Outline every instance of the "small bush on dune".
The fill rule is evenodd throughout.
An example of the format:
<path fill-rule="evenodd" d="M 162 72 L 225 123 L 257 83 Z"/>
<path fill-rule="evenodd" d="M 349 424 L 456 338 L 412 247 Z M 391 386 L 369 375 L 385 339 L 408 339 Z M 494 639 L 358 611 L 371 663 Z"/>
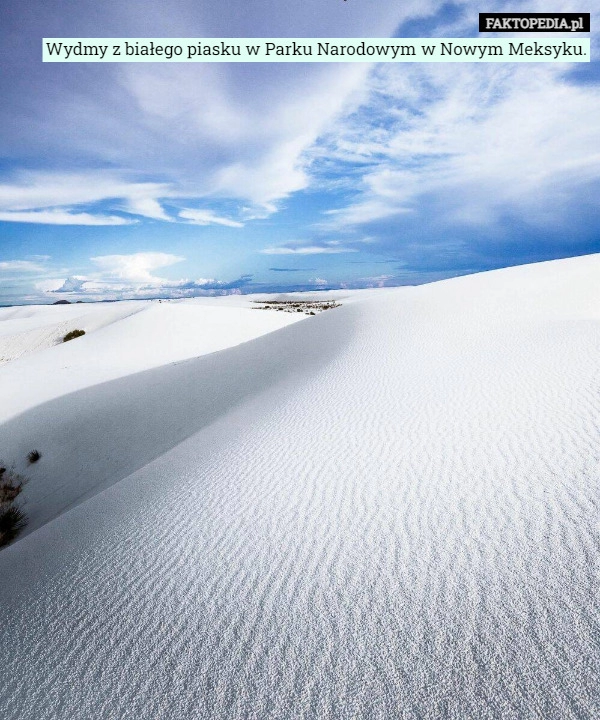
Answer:
<path fill-rule="evenodd" d="M 38 461 L 41 457 L 41 453 L 37 450 L 32 450 L 32 451 L 28 453 L 27 457 L 30 464 L 32 464 Z"/>
<path fill-rule="evenodd" d="M 64 342 L 66 342 L 78 337 L 85 335 L 85 331 L 80 329 L 76 329 L 76 330 L 71 331 L 64 336 L 63 341 Z"/>
<path fill-rule="evenodd" d="M 9 471 L 5 468 L 1 466 L 0 471 L 0 547 L 7 545 L 14 539 L 25 526 L 27 521 L 26 515 L 14 502 L 22 490 L 24 479 L 16 473 Z"/>
<path fill-rule="evenodd" d="M 18 536 L 21 530 L 25 527 L 27 519 L 25 515 L 20 508 L 12 505 L 4 510 L 0 510 L 0 547 L 7 545 Z"/>

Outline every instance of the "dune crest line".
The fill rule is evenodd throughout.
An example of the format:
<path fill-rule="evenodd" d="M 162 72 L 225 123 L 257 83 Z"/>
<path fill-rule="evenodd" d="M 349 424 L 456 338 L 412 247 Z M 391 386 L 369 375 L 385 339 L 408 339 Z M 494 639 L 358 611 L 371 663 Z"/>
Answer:
<path fill-rule="evenodd" d="M 166 452 L 207 425 L 245 399 L 294 373 L 299 383 L 320 364 L 328 362 L 336 351 L 336 343 L 323 343 L 324 338 L 334 337 L 326 317 L 315 317 L 310 322 L 287 327 L 275 332 L 276 337 L 262 337 L 222 351 L 148 370 L 77 391 L 37 406 L 0 425 L 0 446 L 6 457 L 25 457 L 32 441 L 45 447 L 43 468 L 29 468 L 30 473 L 39 472 L 27 488 L 27 508 L 30 520 L 23 537 L 71 507 L 124 478 Z M 343 345 L 345 338 L 338 334 L 338 342 Z"/>

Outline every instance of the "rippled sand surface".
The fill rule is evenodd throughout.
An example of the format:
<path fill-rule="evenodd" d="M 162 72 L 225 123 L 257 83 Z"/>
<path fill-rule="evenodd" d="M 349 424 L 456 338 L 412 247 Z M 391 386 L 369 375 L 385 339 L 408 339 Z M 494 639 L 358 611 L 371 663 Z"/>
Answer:
<path fill-rule="evenodd" d="M 126 397 L 143 412 L 155 387 L 176 393 L 184 371 L 189 383 L 223 383 L 225 402 L 193 393 L 181 416 L 198 418 L 194 433 L 134 472 L 0 552 L 0 717 L 9 719 L 138 718 L 462 718 L 600 718 L 599 552 L 600 404 L 600 256 L 591 256 L 488 273 L 373 295 L 215 355 L 184 362 L 176 373 L 156 369 L 132 378 L 136 391 Z M 94 403 L 80 403 L 75 392 L 61 409 L 75 425 L 94 427 Z M 145 415 L 144 435 L 178 425 L 177 406 Z M 93 391 L 116 395 L 109 382 Z M 135 432 L 127 451 L 136 454 Z"/>

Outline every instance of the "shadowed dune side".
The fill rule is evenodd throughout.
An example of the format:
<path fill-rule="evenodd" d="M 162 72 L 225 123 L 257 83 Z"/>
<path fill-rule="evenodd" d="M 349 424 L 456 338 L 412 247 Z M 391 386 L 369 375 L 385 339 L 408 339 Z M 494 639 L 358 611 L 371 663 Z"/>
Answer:
<path fill-rule="evenodd" d="M 60 341 L 51 347 L 43 347 L 48 332 L 55 332 L 57 323 L 23 332 L 13 332 L 26 325 L 28 318 L 9 321 L 13 331 L 0 338 L 0 359 L 8 352 L 21 356 L 17 361 L 0 365 L 0 424 L 56 398 L 116 379 L 223 350 L 251 340 L 300 320 L 287 313 L 259 313 L 246 306 L 210 305 L 189 302 L 159 303 L 148 301 L 140 301 L 132 306 L 126 301 L 120 315 L 99 308 L 93 317 L 91 312 L 85 322 L 64 324 Z M 77 328 L 83 329 L 86 334 L 75 342 L 62 343 L 62 335 Z M 48 313 L 37 307 L 31 321 L 47 319 Z M 0 334 L 7 329 L 0 324 Z"/>
<path fill-rule="evenodd" d="M 330 359 L 347 334 L 348 322 L 343 324 L 344 335 L 333 317 L 324 315 L 283 329 L 270 336 L 258 338 L 233 348 L 142 372 L 65 395 L 29 410 L 0 426 L 0 445 L 5 463 L 24 458 L 34 445 L 43 453 L 42 461 L 24 470 L 30 479 L 23 493 L 29 523 L 21 538 L 70 508 L 134 472 L 206 426 L 246 398 L 260 392 L 291 374 L 297 374 L 300 380 Z M 352 308 L 339 308 L 336 313 L 343 311 L 352 315 Z"/>

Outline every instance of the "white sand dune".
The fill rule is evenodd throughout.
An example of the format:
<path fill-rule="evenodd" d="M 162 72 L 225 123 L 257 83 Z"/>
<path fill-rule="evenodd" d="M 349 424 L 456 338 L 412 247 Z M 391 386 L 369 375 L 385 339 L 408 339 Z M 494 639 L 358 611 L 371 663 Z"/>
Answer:
<path fill-rule="evenodd" d="M 25 535 L 69 508 L 129 475 L 188 438 L 252 394 L 273 384 L 277 378 L 291 372 L 297 351 L 297 335 L 282 335 L 270 353 L 268 343 L 247 342 L 224 353 L 214 352 L 192 359 L 182 360 L 99 384 L 90 385 L 90 377 L 111 371 L 122 372 L 156 360 L 157 354 L 140 355 L 140 348 L 152 344 L 139 341 L 157 330 L 157 313 L 164 322 L 165 310 L 157 305 L 151 312 L 145 312 L 107 328 L 92 339 L 82 338 L 56 350 L 71 350 L 65 374 L 60 373 L 55 361 L 58 353 L 33 360 L 41 373 L 40 360 L 52 363 L 53 374 L 49 375 L 47 369 L 23 392 L 22 386 L 14 382 L 15 373 L 22 375 L 30 368 L 14 365 L 6 374 L 7 395 L 12 389 L 13 405 L 26 403 L 29 408 L 0 427 L 0 446 L 5 457 L 21 459 L 14 468 L 31 478 L 24 491 L 29 521 Z M 170 326 L 183 330 L 186 322 L 190 324 L 190 344 L 194 347 L 193 325 L 219 336 L 221 343 L 233 335 L 256 334 L 258 330 L 296 321 L 298 316 L 285 313 L 222 310 L 213 307 L 200 318 L 195 310 L 180 306 L 166 312 Z M 328 352 L 310 343 L 303 354 L 319 363 L 328 357 Z M 43 462 L 28 467 L 26 458 L 33 445 L 43 453 Z M 54 397 L 66 383 L 75 381 L 84 386 L 82 390 Z M 166 346 L 162 355 L 184 354 L 185 346 Z M 29 407 L 41 395 L 51 395 L 52 400 Z M 166 336 L 166 326 L 159 323 L 161 341 Z M 91 361 L 90 373 L 82 360 L 87 357 Z M 131 337 L 137 340 L 128 347 L 124 340 Z M 204 351 L 210 345 L 205 338 L 202 344 Z M 121 358 L 111 363 L 112 356 Z"/>
<path fill-rule="evenodd" d="M 0 308 L 0 363 L 9 362 L 57 345 L 68 332 L 77 328 L 84 329 L 88 332 L 96 330 L 144 309 L 147 303 L 138 301 L 129 301 L 115 304 L 88 304 L 28 306 Z"/>
<path fill-rule="evenodd" d="M 112 304 L 93 304 L 62 306 L 38 306 L 18 308 L 0 308 L 0 356 L 10 360 L 21 359 L 0 367 L 0 395 L 3 400 L 0 410 L 0 422 L 53 398 L 103 382 L 174 362 L 210 353 L 239 344 L 307 317 L 285 313 L 261 312 L 254 309 L 255 296 L 235 297 L 220 298 L 220 304 L 213 298 L 163 302 L 151 301 L 130 301 Z M 68 331 L 82 328 L 87 335 L 66 343 L 61 340 Z"/>
<path fill-rule="evenodd" d="M 114 375 L 8 414 L 0 430 L 0 447 L 21 453 L 39 445 L 44 457 L 31 470 L 27 508 L 41 527 L 0 552 L 0 668 L 0 718 L 28 718 L 594 718 L 600 716 L 599 557 L 598 491 L 600 446 L 600 256 L 587 256 L 356 297 L 342 307 L 229 349 L 132 374 Z M 42 514 L 59 486 L 63 495 L 47 518 Z M 1 367 L 1 373 L 35 356 Z"/>

